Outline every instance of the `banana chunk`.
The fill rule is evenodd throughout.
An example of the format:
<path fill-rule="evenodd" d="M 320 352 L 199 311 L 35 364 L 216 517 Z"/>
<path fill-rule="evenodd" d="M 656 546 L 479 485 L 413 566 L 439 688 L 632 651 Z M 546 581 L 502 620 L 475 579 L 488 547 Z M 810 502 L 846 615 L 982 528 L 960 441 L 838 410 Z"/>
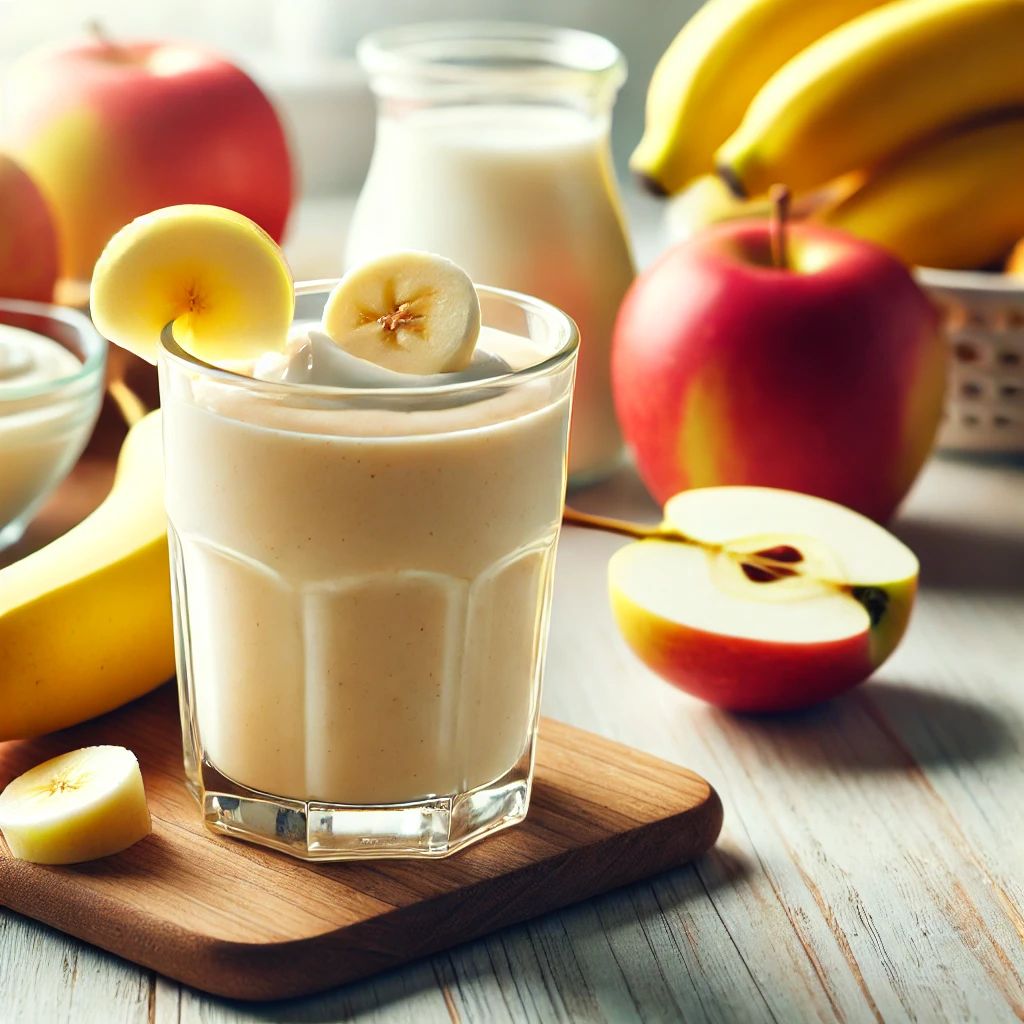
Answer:
<path fill-rule="evenodd" d="M 121 852 L 151 832 L 151 820 L 138 761 L 132 752 L 120 746 L 93 746 L 76 750 L 46 761 L 13 780 L 0 795 L 0 829 L 14 857 L 42 864 L 67 864 L 81 862 Z"/>
<path fill-rule="evenodd" d="M 332 291 L 324 308 L 322 330 L 348 353 L 391 370 L 408 374 L 430 374 L 464 370 L 471 362 L 480 329 L 481 314 L 478 296 L 469 275 L 453 262 L 432 253 L 410 250 L 386 254 L 353 268 Z"/>

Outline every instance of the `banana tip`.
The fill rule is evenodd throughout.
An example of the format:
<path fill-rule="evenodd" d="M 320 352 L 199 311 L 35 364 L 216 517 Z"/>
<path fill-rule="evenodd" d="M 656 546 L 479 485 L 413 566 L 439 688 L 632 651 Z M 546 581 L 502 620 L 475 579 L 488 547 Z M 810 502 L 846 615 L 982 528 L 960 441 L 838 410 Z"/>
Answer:
<path fill-rule="evenodd" d="M 662 198 L 666 197 L 670 194 L 663 184 L 648 173 L 644 172 L 635 172 L 634 176 L 640 187 L 646 192 L 657 197 Z"/>
<path fill-rule="evenodd" d="M 716 172 L 721 179 L 738 199 L 748 199 L 749 197 L 741 180 L 732 167 L 724 163 L 718 163 L 716 166 Z"/>

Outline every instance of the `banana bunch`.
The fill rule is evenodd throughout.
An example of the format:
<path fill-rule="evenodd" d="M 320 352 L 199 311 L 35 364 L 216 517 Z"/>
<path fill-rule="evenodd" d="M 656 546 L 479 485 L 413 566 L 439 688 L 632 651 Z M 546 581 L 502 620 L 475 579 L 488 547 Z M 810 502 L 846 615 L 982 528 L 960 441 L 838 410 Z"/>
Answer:
<path fill-rule="evenodd" d="M 1024 33 L 1024 1 L 1013 0 L 709 0 L 669 47 L 651 80 L 644 137 L 630 160 L 633 170 L 661 191 L 674 194 L 714 168 L 738 196 L 757 198 L 779 181 L 799 194 L 820 194 L 835 182 L 856 180 L 859 186 L 817 209 L 813 217 L 883 243 L 909 263 L 957 268 L 985 266 L 1001 258 L 1024 233 L 1024 87 L 1020 51 Z"/>

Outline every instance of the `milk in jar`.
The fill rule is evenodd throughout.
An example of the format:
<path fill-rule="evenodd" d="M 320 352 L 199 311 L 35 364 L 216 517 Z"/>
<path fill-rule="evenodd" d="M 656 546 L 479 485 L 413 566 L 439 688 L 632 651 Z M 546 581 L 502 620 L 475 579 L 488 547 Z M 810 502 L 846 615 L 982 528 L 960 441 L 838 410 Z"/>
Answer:
<path fill-rule="evenodd" d="M 635 274 L 609 151 L 611 107 L 625 74 L 621 56 L 611 43 L 591 34 L 523 25 L 437 24 L 383 32 L 365 39 L 359 51 L 378 98 L 379 112 L 373 160 L 352 221 L 345 261 L 350 266 L 386 251 L 407 247 L 439 252 L 463 266 L 476 281 L 535 295 L 568 313 L 576 321 L 581 335 L 570 444 L 569 480 L 577 484 L 604 476 L 620 463 L 622 441 L 615 418 L 609 375 L 611 333 L 618 307 Z"/>

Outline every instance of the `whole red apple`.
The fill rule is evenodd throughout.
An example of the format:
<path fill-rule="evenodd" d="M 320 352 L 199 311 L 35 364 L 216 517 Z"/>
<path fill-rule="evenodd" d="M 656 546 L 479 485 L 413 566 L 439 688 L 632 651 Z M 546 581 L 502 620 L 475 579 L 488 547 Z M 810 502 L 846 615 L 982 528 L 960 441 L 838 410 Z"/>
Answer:
<path fill-rule="evenodd" d="M 0 297 L 51 302 L 59 270 L 57 234 L 52 213 L 38 188 L 24 169 L 8 156 L 0 153 Z"/>
<path fill-rule="evenodd" d="M 44 191 L 58 221 L 63 277 L 88 281 L 95 262 L 110 236 L 137 216 L 167 206 L 196 202 L 227 207 L 252 218 L 277 240 L 281 239 L 292 200 L 292 169 L 283 129 L 269 101 L 250 78 L 224 58 L 189 43 L 123 43 L 99 41 L 38 51 L 19 59 L 9 70 L 4 88 L 7 145 Z"/>
<path fill-rule="evenodd" d="M 659 503 L 685 489 L 721 485 L 759 485 L 808 493 L 845 505 L 879 521 L 888 520 L 910 487 L 931 448 L 943 407 L 947 353 L 934 310 L 905 267 L 880 247 L 835 230 L 800 222 L 784 228 L 784 258 L 773 260 L 772 223 L 766 220 L 728 223 L 712 227 L 671 250 L 635 280 L 620 309 L 613 337 L 612 383 L 618 417 L 645 484 Z"/>

